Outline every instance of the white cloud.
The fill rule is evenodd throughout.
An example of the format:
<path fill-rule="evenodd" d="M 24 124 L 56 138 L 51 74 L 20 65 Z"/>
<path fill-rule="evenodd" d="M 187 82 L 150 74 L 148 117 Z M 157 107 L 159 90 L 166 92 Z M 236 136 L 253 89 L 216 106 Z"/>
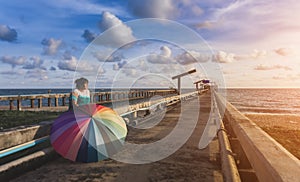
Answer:
<path fill-rule="evenodd" d="M 113 70 L 118 70 L 124 67 L 127 63 L 127 61 L 122 61 L 118 62 L 118 63 L 113 65 Z"/>
<path fill-rule="evenodd" d="M 285 80 L 286 81 L 299 80 L 300 76 L 300 74 L 290 74 L 286 75 L 277 75 L 272 77 L 272 79 L 277 80 Z"/>
<path fill-rule="evenodd" d="M 121 54 L 113 54 L 108 57 L 106 56 L 108 55 L 100 51 L 99 51 L 97 52 L 91 53 L 93 54 L 93 58 L 94 57 L 100 62 L 119 62 L 123 60 L 124 58 L 123 54 L 119 53 Z"/>
<path fill-rule="evenodd" d="M 4 41 L 11 42 L 15 41 L 17 39 L 17 35 L 18 35 L 15 29 L 13 29 L 6 25 L 0 25 L 0 40 Z"/>
<path fill-rule="evenodd" d="M 267 51 L 263 50 L 257 50 L 255 49 L 251 55 L 253 58 L 258 58 L 265 57 L 267 55 Z"/>
<path fill-rule="evenodd" d="M 120 69 L 118 64 L 114 64 L 113 66 L 113 70 L 119 70 Z"/>
<path fill-rule="evenodd" d="M 72 56 L 68 59 L 64 59 L 66 60 L 59 61 L 58 66 L 58 68 L 62 70 L 73 71 L 77 71 L 90 72 L 95 71 L 95 67 L 84 62 L 85 61 L 78 62 L 77 58 L 73 56 Z"/>
<path fill-rule="evenodd" d="M 212 57 L 206 54 L 201 54 L 200 52 L 194 51 L 187 51 L 189 52 L 185 52 L 177 56 L 176 55 L 176 60 L 181 64 L 185 65 L 194 63 L 199 62 L 206 62 L 210 60 L 211 58 Z"/>
<path fill-rule="evenodd" d="M 218 25 L 217 22 L 209 21 L 206 20 L 206 21 L 200 23 L 196 23 L 194 26 L 195 28 L 200 29 L 212 29 L 216 27 Z"/>
<path fill-rule="evenodd" d="M 33 78 L 39 80 L 48 80 L 47 72 L 46 71 L 42 69 L 36 68 L 37 69 L 33 69 L 26 72 L 25 78 Z"/>
<path fill-rule="evenodd" d="M 91 54 L 93 54 L 93 58 L 94 57 L 100 62 L 105 62 L 107 58 L 105 53 L 99 52 L 95 52 Z"/>
<path fill-rule="evenodd" d="M 235 59 L 235 54 L 231 53 L 227 53 L 223 51 L 218 51 L 214 56 L 214 61 L 220 63 L 230 63 L 234 61 Z"/>
<path fill-rule="evenodd" d="M 161 55 L 155 54 L 151 54 L 146 57 L 148 58 L 146 58 L 149 63 L 158 64 L 169 64 L 174 63 L 174 59 L 170 58 L 171 57 L 166 57 Z"/>
<path fill-rule="evenodd" d="M 254 49 L 252 53 L 247 54 L 243 54 L 235 55 L 235 59 L 238 60 L 253 59 L 251 60 L 255 59 L 258 59 L 263 58 L 267 56 L 267 51 L 265 50 L 260 50 Z"/>
<path fill-rule="evenodd" d="M 111 13 L 107 12 L 103 12 L 101 21 L 99 24 L 100 29 L 101 29 L 106 32 L 104 32 L 101 36 L 101 44 L 103 44 L 107 46 L 119 47 L 123 45 L 124 44 L 131 42 L 135 40 L 135 38 L 133 35 L 132 29 L 121 21 L 121 20 Z M 105 31 L 106 30 L 107 30 L 109 31 Z"/>
<path fill-rule="evenodd" d="M 284 56 L 288 56 L 293 54 L 294 52 L 295 51 L 291 48 L 280 48 L 276 49 L 273 51 L 279 55 Z"/>
<path fill-rule="evenodd" d="M 25 61 L 26 61 L 26 57 L 22 56 L 17 57 L 13 56 L 2 56 L 1 58 L 0 56 L 0 61 L 2 61 L 4 63 L 10 64 L 13 68 L 19 65 L 24 65 Z"/>
<path fill-rule="evenodd" d="M 25 69 L 33 69 L 38 68 L 45 69 L 47 68 L 42 67 L 42 65 L 44 61 L 45 60 L 43 60 L 38 56 L 34 56 L 32 57 L 28 60 L 26 61 L 23 67 Z"/>
<path fill-rule="evenodd" d="M 165 57 L 171 57 L 172 52 L 170 48 L 166 46 L 163 46 L 159 49 L 161 50 L 161 54 L 159 54 Z"/>
<path fill-rule="evenodd" d="M 160 67 L 162 68 L 160 71 L 159 69 L 157 73 L 163 73 L 170 76 L 171 77 L 175 75 L 173 74 L 176 74 L 182 71 L 183 68 L 178 64 L 170 64 L 172 65 L 167 65 Z"/>
<path fill-rule="evenodd" d="M 103 12 L 102 15 L 102 19 L 99 23 L 99 27 L 104 31 L 117 25 L 123 24 L 123 22 L 117 17 L 113 14 L 109 12 Z"/>
<path fill-rule="evenodd" d="M 272 79 L 277 80 L 284 80 L 288 78 L 284 76 L 283 76 L 273 76 Z"/>
<path fill-rule="evenodd" d="M 135 77 L 137 74 L 137 70 L 135 69 L 122 69 L 122 72 L 126 74 L 126 76 L 131 77 Z"/>
<path fill-rule="evenodd" d="M 287 66 L 279 65 L 275 65 L 271 66 L 265 65 L 259 64 L 261 65 L 257 65 L 254 69 L 255 70 L 259 70 L 261 71 L 268 70 L 283 69 L 287 71 L 291 70 L 293 69 Z"/>
<path fill-rule="evenodd" d="M 53 38 L 47 39 L 46 38 L 42 40 L 41 44 L 44 45 L 44 49 L 43 47 L 44 51 L 43 54 L 48 55 L 55 55 L 62 44 L 62 40 L 57 39 L 59 40 L 57 40 Z"/>
<path fill-rule="evenodd" d="M 170 48 L 166 46 L 163 46 L 159 49 L 161 50 L 160 54 L 157 54 L 153 53 L 147 56 L 146 59 L 149 63 L 158 64 L 168 64 L 175 63 L 175 60 L 171 57 L 172 53 L 171 49 Z"/>

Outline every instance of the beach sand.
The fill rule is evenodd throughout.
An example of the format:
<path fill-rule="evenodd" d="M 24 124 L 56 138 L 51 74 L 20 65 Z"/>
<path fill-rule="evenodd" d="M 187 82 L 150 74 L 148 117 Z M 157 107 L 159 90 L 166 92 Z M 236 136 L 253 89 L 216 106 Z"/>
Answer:
<path fill-rule="evenodd" d="M 254 122 L 271 136 L 296 157 L 300 160 L 300 148 L 299 150 L 300 142 L 300 115 L 278 114 L 267 114 L 263 113 L 265 114 L 245 114 L 246 116 Z"/>

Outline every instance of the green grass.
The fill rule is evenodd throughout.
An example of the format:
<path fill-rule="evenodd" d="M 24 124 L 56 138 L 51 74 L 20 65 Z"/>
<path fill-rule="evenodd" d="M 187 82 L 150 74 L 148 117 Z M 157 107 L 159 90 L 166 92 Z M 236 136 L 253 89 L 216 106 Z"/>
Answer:
<path fill-rule="evenodd" d="M 53 120 L 57 118 L 63 112 L 57 112 L 41 111 L 37 112 L 31 111 L 2 111 L 4 110 L 0 111 L 0 129 L 3 129 L 15 127 L 25 125 L 29 125 L 36 124 L 42 121 Z"/>

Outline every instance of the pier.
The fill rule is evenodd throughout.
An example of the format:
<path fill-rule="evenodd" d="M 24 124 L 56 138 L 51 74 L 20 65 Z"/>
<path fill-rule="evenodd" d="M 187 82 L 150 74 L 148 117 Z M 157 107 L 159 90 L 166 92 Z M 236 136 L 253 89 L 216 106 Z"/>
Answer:
<path fill-rule="evenodd" d="M 49 94 L 27 95 L 20 95 L 4 96 L 0 96 L 0 103 L 6 101 L 7 105 L 2 106 L 2 109 L 11 110 L 36 110 L 34 111 L 41 110 L 67 110 L 70 96 L 70 93 L 53 94 L 47 93 Z M 148 98 L 157 95 L 164 96 L 168 95 L 177 94 L 177 92 L 175 89 L 163 90 L 136 90 L 124 91 L 102 92 L 95 92 L 90 94 L 94 103 L 102 104 L 120 101 L 134 100 L 144 98 Z"/>
<path fill-rule="evenodd" d="M 153 105 L 139 104 L 133 107 L 131 112 L 125 112 L 120 115 L 128 119 L 129 131 L 126 140 L 137 143 L 157 141 L 169 134 L 175 127 L 182 112 L 188 113 L 183 118 L 188 123 L 198 117 L 196 126 L 186 143 L 170 156 L 162 160 L 147 164 L 128 164 L 109 159 L 95 163 L 75 163 L 59 157 L 47 143 L 42 141 L 47 139 L 52 122 L 45 122 L 33 127 L 4 132 L 0 133 L 0 154 L 8 155 L 0 158 L 0 179 L 13 179 L 12 181 L 100 181 L 244 181 L 248 182 L 263 181 L 286 181 L 290 182 L 299 181 L 300 177 L 300 161 L 278 143 L 229 103 L 220 95 L 213 90 L 214 89 L 167 97 L 163 100 Z M 143 126 L 156 121 L 160 115 L 151 113 L 151 108 L 163 106 L 168 108 L 162 120 L 156 125 L 150 129 L 140 131 L 129 126 Z M 205 148 L 199 148 L 201 138 L 207 131 L 216 134 Z M 30 147 L 22 151 L 10 155 L 8 150 L 31 145 L 35 145 L 35 151 Z M 200 109 L 199 115 L 195 116 L 189 113 L 196 109 Z M 218 111 L 225 110 L 224 117 Z M 178 137 L 184 136 L 184 130 Z"/>

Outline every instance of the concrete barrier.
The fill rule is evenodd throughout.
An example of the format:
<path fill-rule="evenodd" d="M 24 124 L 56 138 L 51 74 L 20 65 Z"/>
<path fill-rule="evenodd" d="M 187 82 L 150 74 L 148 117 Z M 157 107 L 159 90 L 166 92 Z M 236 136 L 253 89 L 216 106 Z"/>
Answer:
<path fill-rule="evenodd" d="M 9 130 L 0 132 L 0 150 L 2 150 L 15 146 L 40 138 L 46 136 L 50 134 L 50 132 L 52 121 L 48 121 L 50 122 L 41 122 L 41 124 L 32 126 L 27 126 L 12 128 Z"/>
<path fill-rule="evenodd" d="M 235 107 L 225 100 L 221 95 L 215 94 L 219 107 L 226 107 L 225 116 L 233 130 L 241 145 L 251 165 L 255 171 L 257 178 L 261 181 L 266 181 L 279 182 L 283 181 L 288 182 L 292 182 L 299 181 L 300 177 L 300 161 L 276 141 L 254 123 L 237 110 Z"/>

